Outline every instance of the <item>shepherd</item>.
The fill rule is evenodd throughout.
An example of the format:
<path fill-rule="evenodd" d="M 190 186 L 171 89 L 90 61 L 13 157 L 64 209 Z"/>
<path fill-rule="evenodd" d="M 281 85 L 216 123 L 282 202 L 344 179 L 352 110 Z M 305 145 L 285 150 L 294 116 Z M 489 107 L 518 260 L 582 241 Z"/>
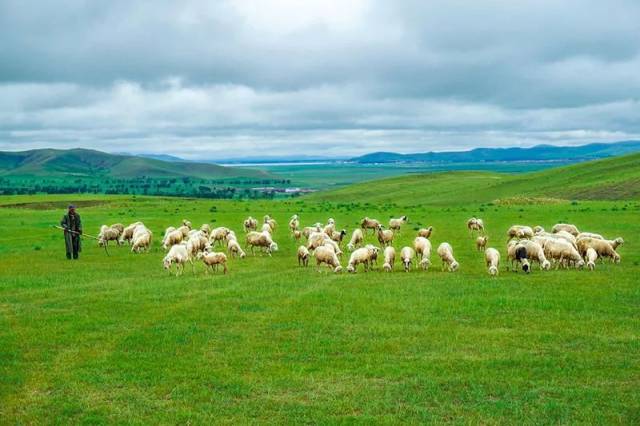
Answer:
<path fill-rule="evenodd" d="M 66 251 L 66 255 L 67 259 L 78 259 L 81 248 L 82 225 L 80 216 L 76 211 L 74 205 L 69 205 L 67 214 L 64 215 L 61 221 L 61 227 L 63 228 L 64 232 Z"/>

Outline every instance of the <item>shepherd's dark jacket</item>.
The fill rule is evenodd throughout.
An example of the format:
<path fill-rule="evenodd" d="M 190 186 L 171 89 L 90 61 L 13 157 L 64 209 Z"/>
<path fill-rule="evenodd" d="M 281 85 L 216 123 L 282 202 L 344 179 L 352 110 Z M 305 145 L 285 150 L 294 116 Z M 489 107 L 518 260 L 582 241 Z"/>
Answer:
<path fill-rule="evenodd" d="M 82 225 L 80 216 L 77 212 L 72 218 L 68 213 L 63 216 L 61 221 L 61 225 L 63 228 L 82 233 Z M 73 251 L 72 238 L 77 240 L 78 252 L 82 251 L 81 250 L 81 239 L 79 234 L 77 234 L 65 231 L 64 233 L 67 252 L 70 253 Z"/>

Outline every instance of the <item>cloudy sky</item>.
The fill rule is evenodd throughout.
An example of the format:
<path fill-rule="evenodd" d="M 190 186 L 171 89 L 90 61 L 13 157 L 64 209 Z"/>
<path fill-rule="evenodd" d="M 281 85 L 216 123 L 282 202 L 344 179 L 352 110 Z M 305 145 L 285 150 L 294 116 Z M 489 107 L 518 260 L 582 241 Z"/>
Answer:
<path fill-rule="evenodd" d="M 349 0 L 144 1 L 0 0 L 0 150 L 18 150 L 45 147 L 87 147 L 113 152 L 152 152 L 206 159 L 293 155 L 347 156 L 382 150 L 405 152 L 460 150 L 478 146 L 527 146 L 543 143 L 569 145 L 640 138 L 640 0 L 403 1 Z"/>

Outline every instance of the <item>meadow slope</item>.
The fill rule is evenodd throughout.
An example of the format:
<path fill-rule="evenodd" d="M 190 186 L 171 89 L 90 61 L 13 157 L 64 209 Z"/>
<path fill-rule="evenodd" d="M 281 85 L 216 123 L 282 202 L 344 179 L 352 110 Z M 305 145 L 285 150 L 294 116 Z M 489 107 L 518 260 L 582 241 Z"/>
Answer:
<path fill-rule="evenodd" d="M 558 201 L 542 204 L 472 202 L 479 188 L 500 188 L 505 192 L 477 197 L 488 200 L 513 196 L 491 173 L 454 173 L 433 177 L 432 188 L 396 193 L 398 178 L 336 192 L 337 203 L 326 201 L 332 194 L 287 201 L 218 201 L 175 198 L 81 195 L 1 197 L 0 211 L 0 423 L 92 423 L 396 423 L 640 423 L 640 403 L 636 395 L 640 382 L 640 245 L 640 201 Z M 304 225 L 334 217 L 338 225 L 351 231 L 364 215 L 384 220 L 406 213 L 410 221 L 393 244 L 398 248 L 410 243 L 418 226 L 434 225 L 433 246 L 449 240 L 462 267 L 458 273 L 442 272 L 434 254 L 430 271 L 335 274 L 297 266 L 294 242 L 285 226 L 292 213 L 299 213 Z M 474 214 L 485 219 L 491 244 L 504 254 L 505 230 L 514 223 L 549 226 L 561 221 L 610 236 L 623 236 L 628 242 L 620 248 L 621 265 L 598 264 L 596 271 L 556 270 L 526 274 L 504 271 L 496 278 L 489 278 L 482 258 L 465 228 L 465 220 Z M 259 255 L 230 260 L 228 275 L 205 275 L 201 264 L 178 279 L 162 271 L 159 241 L 163 229 L 187 218 L 198 224 L 229 225 L 242 239 L 241 222 L 247 216 L 261 217 L 268 212 L 281 223 L 274 236 L 281 249 L 271 257 Z M 89 239 L 79 261 L 65 261 L 61 234 L 52 228 L 72 200 L 79 205 L 86 231 L 95 234 L 102 223 L 143 221 L 153 230 L 157 240 L 151 252 L 134 256 L 127 247 L 111 247 L 109 257 Z M 419 188 L 426 177 L 409 177 Z"/>

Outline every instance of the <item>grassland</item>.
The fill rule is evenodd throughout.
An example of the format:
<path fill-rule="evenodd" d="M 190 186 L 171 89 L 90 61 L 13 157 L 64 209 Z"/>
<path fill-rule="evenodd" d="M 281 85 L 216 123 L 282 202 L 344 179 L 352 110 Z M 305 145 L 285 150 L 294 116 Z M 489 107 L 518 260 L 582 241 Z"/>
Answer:
<path fill-rule="evenodd" d="M 299 200 L 273 201 L 221 201 L 129 196 L 21 196 L 0 198 L 0 387 L 0 423 L 344 423 L 605 423 L 637 424 L 640 420 L 640 295 L 639 200 L 568 201 L 605 193 L 583 171 L 569 169 L 558 175 L 545 171 L 521 182 L 510 180 L 491 184 L 491 174 L 458 173 L 387 180 Z M 162 253 L 157 244 L 149 254 L 132 255 L 126 247 L 111 247 L 109 257 L 88 239 L 80 261 L 65 261 L 62 238 L 50 225 L 58 222 L 66 202 L 79 203 L 86 231 L 95 233 L 101 223 L 144 221 L 158 237 L 163 229 L 187 217 L 196 224 L 226 225 L 240 233 L 242 218 L 270 213 L 282 224 L 274 236 L 281 249 L 271 258 L 260 255 L 230 262 L 229 275 L 205 275 L 201 266 L 179 278 L 167 275 L 161 268 Z M 339 226 L 351 230 L 364 214 L 385 220 L 406 213 L 411 220 L 394 245 L 410 244 L 416 227 L 434 225 L 433 246 L 444 240 L 452 243 L 462 269 L 453 275 L 439 270 L 385 273 L 335 274 L 297 267 L 294 242 L 284 226 L 292 213 L 299 213 L 304 225 L 334 217 Z M 514 222 L 549 226 L 558 221 L 569 221 L 585 229 L 625 238 L 621 265 L 599 264 L 595 272 L 565 270 L 519 274 L 504 272 L 491 280 L 463 224 L 471 214 L 485 218 L 491 245 L 503 251 L 505 229 Z M 634 181 L 633 160 L 629 170 L 608 174 L 604 186 Z M 562 183 L 568 172 L 581 177 L 580 186 Z M 525 187 L 537 197 L 532 204 L 518 196 Z M 557 179 L 553 201 L 542 185 L 551 185 Z M 498 191 L 494 196 L 474 194 L 483 188 Z M 386 194 L 402 186 L 407 192 Z"/>

